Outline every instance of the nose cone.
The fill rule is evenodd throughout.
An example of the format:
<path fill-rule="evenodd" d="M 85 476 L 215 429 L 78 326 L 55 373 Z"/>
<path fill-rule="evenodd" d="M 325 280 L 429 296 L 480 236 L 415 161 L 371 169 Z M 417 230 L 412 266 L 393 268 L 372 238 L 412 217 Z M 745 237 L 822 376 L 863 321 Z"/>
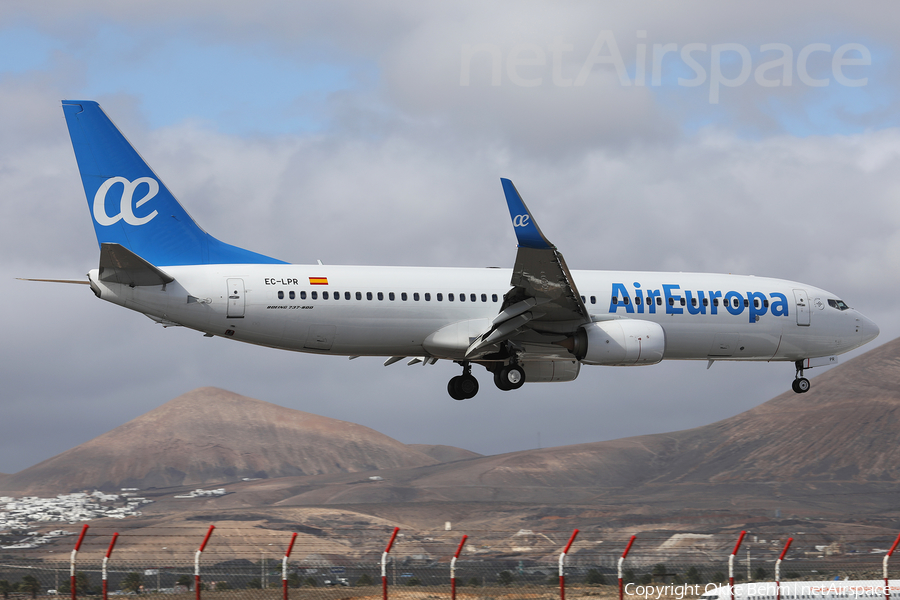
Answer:
<path fill-rule="evenodd" d="M 859 329 L 859 333 L 862 339 L 862 345 L 873 340 L 879 335 L 880 331 L 879 327 L 870 319 L 858 313 L 858 318 L 861 324 Z"/>

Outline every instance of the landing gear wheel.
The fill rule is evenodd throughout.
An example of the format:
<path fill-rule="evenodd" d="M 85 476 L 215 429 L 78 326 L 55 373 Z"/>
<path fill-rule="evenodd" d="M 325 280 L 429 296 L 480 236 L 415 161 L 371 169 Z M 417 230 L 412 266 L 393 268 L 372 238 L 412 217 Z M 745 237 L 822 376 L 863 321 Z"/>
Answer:
<path fill-rule="evenodd" d="M 495 385 L 500 389 L 504 391 L 508 391 L 520 388 L 525 382 L 525 376 L 524 371 L 519 365 L 508 365 L 496 371 L 494 377 Z"/>
<path fill-rule="evenodd" d="M 809 380 L 803 377 L 800 377 L 795 379 L 792 383 L 792 388 L 795 393 L 806 393 L 810 388 L 810 384 Z"/>
<path fill-rule="evenodd" d="M 454 399 L 460 401 L 466 399 L 462 395 L 459 389 L 459 381 L 461 378 L 461 376 L 454 376 L 449 380 L 447 389 L 450 396 Z"/>
<path fill-rule="evenodd" d="M 470 399 L 476 395 L 479 389 L 479 385 L 477 379 L 470 374 L 467 373 L 462 375 L 456 376 L 450 379 L 448 383 L 448 392 L 450 396 L 456 400 Z"/>
<path fill-rule="evenodd" d="M 505 367 L 501 367 L 494 371 L 494 380 L 495 386 L 499 389 L 503 391 L 510 391 L 512 388 L 508 386 L 503 376 L 503 372 L 505 371 Z"/>

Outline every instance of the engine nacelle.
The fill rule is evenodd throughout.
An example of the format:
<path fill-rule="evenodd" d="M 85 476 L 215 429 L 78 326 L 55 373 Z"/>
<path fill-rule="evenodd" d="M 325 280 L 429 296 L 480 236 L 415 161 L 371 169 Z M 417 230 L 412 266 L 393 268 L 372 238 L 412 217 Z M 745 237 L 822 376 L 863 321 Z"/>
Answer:
<path fill-rule="evenodd" d="M 523 361 L 520 365 L 523 369 L 525 373 L 525 381 L 528 383 L 541 382 L 563 382 L 572 381 L 576 379 L 580 371 L 580 362 L 573 360 L 555 360 L 551 361 Z"/>
<path fill-rule="evenodd" d="M 631 319 L 620 319 L 588 324 L 580 329 L 574 339 L 574 354 L 583 363 L 593 365 L 624 366 L 656 364 L 662 360 L 665 352 L 665 334 L 663 328 L 655 322 Z"/>

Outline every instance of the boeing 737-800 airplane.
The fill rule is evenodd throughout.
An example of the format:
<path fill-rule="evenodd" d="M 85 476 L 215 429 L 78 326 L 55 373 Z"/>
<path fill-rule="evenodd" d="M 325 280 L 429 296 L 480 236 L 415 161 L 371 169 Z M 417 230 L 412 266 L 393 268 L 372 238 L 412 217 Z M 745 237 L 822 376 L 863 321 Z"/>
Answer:
<path fill-rule="evenodd" d="M 184 326 L 207 334 L 275 348 L 332 355 L 386 357 L 385 366 L 408 358 L 410 364 L 451 360 L 462 366 L 462 374 L 451 378 L 447 389 L 454 399 L 472 398 L 479 387 L 470 367 L 476 363 L 488 369 L 501 390 L 517 389 L 526 382 L 574 381 L 582 365 L 652 365 L 664 359 L 699 360 L 788 361 L 795 364 L 794 392 L 810 389 L 803 369 L 836 363 L 837 356 L 876 338 L 879 327 L 831 293 L 805 284 L 770 278 L 715 274 L 601 271 L 570 271 L 558 249 L 545 237 L 511 181 L 501 180 L 519 246 L 513 269 L 294 265 L 221 242 L 200 228 L 94 101 L 63 101 L 63 108 L 100 248 L 99 267 L 87 273 L 90 286 L 99 298 L 142 313 L 161 324 Z"/>

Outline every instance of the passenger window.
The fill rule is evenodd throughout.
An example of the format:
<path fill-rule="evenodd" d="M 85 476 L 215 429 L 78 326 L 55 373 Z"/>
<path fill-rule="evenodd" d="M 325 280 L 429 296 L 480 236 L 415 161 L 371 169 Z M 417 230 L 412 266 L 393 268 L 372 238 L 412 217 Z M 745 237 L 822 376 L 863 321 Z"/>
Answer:
<path fill-rule="evenodd" d="M 327 291 L 323 291 L 322 296 L 323 299 L 328 300 L 329 298 L 329 292 Z"/>
<path fill-rule="evenodd" d="M 593 296 L 593 294 L 590 298 L 590 303 L 592 304 L 596 304 L 596 296 Z"/>
<path fill-rule="evenodd" d="M 748 299 L 744 299 L 743 302 L 743 304 L 745 308 L 749 307 L 749 301 Z"/>
<path fill-rule="evenodd" d="M 472 302 L 476 302 L 476 294 L 472 293 L 474 294 L 470 294 L 470 301 Z"/>
<path fill-rule="evenodd" d="M 442 293 L 437 293 L 436 296 L 436 300 L 439 302 L 443 300 L 443 296 Z"/>
<path fill-rule="evenodd" d="M 674 306 L 674 298 L 670 297 L 668 299 L 668 303 L 670 306 Z"/>
<path fill-rule="evenodd" d="M 582 295 L 583 296 L 580 296 L 581 299 L 583 303 L 586 303 L 587 301 L 586 297 Z"/>
<path fill-rule="evenodd" d="M 345 300 L 350 300 L 351 298 L 351 293 L 349 292 L 345 292 L 344 295 Z"/>
<path fill-rule="evenodd" d="M 282 291 L 278 291 L 277 295 L 278 297 L 278 299 L 284 299 L 284 292 Z"/>
<path fill-rule="evenodd" d="M 378 292 L 377 294 L 377 298 L 379 301 L 383 301 L 384 300 L 384 296 L 383 292 Z"/>
<path fill-rule="evenodd" d="M 712 302 L 713 302 L 713 306 L 719 307 L 719 302 L 718 298 L 714 298 Z"/>
<path fill-rule="evenodd" d="M 340 300 L 341 295 L 340 292 L 334 292 L 334 300 Z"/>
<path fill-rule="evenodd" d="M 319 294 L 315 291 L 312 291 L 311 294 L 311 299 L 316 300 L 318 295 Z"/>
<path fill-rule="evenodd" d="M 492 294 L 492 302 L 498 302 L 498 295 L 496 294 Z"/>
<path fill-rule="evenodd" d="M 414 293 L 413 296 L 413 300 L 415 301 L 419 301 L 420 297 L 419 293 Z"/>
<path fill-rule="evenodd" d="M 402 292 L 404 293 L 401 293 L 401 300 L 403 301 L 407 301 L 408 297 L 406 292 Z"/>
<path fill-rule="evenodd" d="M 681 306 L 685 306 L 686 305 L 686 301 L 684 297 L 680 298 L 680 304 Z"/>
<path fill-rule="evenodd" d="M 306 291 L 301 291 L 300 294 L 300 299 L 305 300 L 307 296 L 307 295 Z"/>
<path fill-rule="evenodd" d="M 367 292 L 366 295 L 367 300 L 371 301 L 373 299 L 373 295 L 372 292 Z"/>
<path fill-rule="evenodd" d="M 613 305 L 617 305 L 618 303 L 618 297 L 613 297 L 612 299 L 612 303 Z"/>
<path fill-rule="evenodd" d="M 487 295 L 483 293 L 482 295 L 481 293 L 481 301 L 483 302 L 487 302 Z"/>
<path fill-rule="evenodd" d="M 430 301 L 431 299 L 431 294 L 429 293 L 425 293 L 424 296 L 425 301 Z"/>
<path fill-rule="evenodd" d="M 295 293 L 294 291 L 290 291 L 289 294 L 289 299 L 293 300 L 294 298 L 295 300 Z"/>
<path fill-rule="evenodd" d="M 394 301 L 395 299 L 395 294 L 394 292 L 390 292 L 388 295 L 388 297 L 390 301 Z"/>
<path fill-rule="evenodd" d="M 628 297 L 624 297 L 623 300 L 623 304 L 628 305 L 630 300 Z"/>
<path fill-rule="evenodd" d="M 466 298 L 465 294 L 459 294 L 459 298 L 460 302 L 465 302 Z"/>
<path fill-rule="evenodd" d="M 697 305 L 697 299 L 692 297 L 691 299 L 691 303 L 693 307 L 696 307 Z"/>
<path fill-rule="evenodd" d="M 704 297 L 702 303 L 704 307 L 708 306 L 708 299 Z"/>
<path fill-rule="evenodd" d="M 453 293 L 449 293 L 448 296 L 448 301 L 450 302 L 454 301 L 454 295 Z"/>
<path fill-rule="evenodd" d="M 361 292 L 357 292 L 356 291 L 355 296 L 357 300 L 361 300 L 362 299 L 362 295 Z"/>
<path fill-rule="evenodd" d="M 656 298 L 656 302 L 658 306 L 661 306 L 662 304 L 662 298 L 663 297 L 659 296 Z"/>

